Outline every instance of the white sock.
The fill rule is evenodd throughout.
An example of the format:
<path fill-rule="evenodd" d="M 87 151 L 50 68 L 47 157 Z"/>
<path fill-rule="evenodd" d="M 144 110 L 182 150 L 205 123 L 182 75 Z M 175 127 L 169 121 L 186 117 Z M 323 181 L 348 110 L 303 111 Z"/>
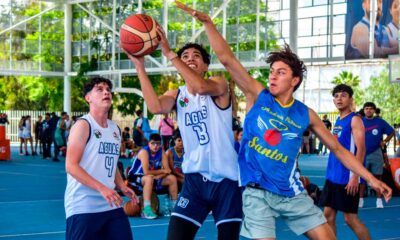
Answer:
<path fill-rule="evenodd" d="M 151 204 L 150 200 L 144 200 L 144 207 L 150 206 Z"/>

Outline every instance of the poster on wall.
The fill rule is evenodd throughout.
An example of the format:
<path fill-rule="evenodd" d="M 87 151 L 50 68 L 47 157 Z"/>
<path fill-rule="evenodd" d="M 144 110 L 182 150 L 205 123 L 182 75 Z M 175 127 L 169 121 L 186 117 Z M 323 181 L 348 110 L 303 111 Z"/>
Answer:
<path fill-rule="evenodd" d="M 345 57 L 346 60 L 355 59 L 366 59 L 370 57 L 370 33 L 373 30 L 375 35 L 371 36 L 373 43 L 373 58 L 386 58 L 390 55 L 397 54 L 399 53 L 398 35 L 399 21 L 399 6 L 400 0 L 355 0 L 347 1 L 346 28 Z M 371 10 L 371 4 L 372 4 L 376 10 L 374 14 Z M 374 29 L 370 29 L 371 22 L 375 22 Z M 372 16 L 375 16 L 375 21 L 371 21 Z M 370 2 L 375 1 L 374 4 Z"/>

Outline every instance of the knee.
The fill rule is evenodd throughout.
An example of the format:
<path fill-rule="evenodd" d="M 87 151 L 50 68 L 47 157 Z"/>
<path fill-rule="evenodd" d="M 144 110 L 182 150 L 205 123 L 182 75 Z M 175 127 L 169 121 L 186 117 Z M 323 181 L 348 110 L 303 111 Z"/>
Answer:
<path fill-rule="evenodd" d="M 152 186 L 154 181 L 154 176 L 152 175 L 146 175 L 142 177 L 142 184 L 143 186 L 150 185 Z"/>
<path fill-rule="evenodd" d="M 354 216 L 346 214 L 344 216 L 344 220 L 347 225 L 349 226 L 353 226 L 357 220 L 357 216 L 354 215 Z"/>

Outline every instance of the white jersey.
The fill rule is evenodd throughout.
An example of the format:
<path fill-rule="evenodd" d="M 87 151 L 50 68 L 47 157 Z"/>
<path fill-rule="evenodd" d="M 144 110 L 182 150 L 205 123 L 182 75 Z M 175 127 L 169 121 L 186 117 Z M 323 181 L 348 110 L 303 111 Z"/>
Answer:
<path fill-rule="evenodd" d="M 234 143 L 232 125 L 232 105 L 224 109 L 219 108 L 211 97 L 207 95 L 193 95 L 188 92 L 186 86 L 180 86 L 177 98 L 177 119 L 185 150 L 183 163 L 182 164 L 182 169 L 184 173 L 199 173 L 211 181 L 219 182 L 226 178 L 236 181 L 238 180 L 238 169 L 237 154 L 234 148 Z"/>
<path fill-rule="evenodd" d="M 106 186 L 111 189 L 115 189 L 115 177 L 118 158 L 119 160 L 120 144 L 121 140 L 120 131 L 116 124 L 110 120 L 107 120 L 107 128 L 101 127 L 89 114 L 82 117 L 84 119 L 90 124 L 90 132 L 89 139 L 84 150 L 81 160 L 79 164 L 88 174 Z M 65 209 L 67 218 L 75 214 L 103 212 L 118 208 L 114 206 L 112 208 L 99 192 L 81 183 L 67 173 L 67 185 L 65 193 Z"/>

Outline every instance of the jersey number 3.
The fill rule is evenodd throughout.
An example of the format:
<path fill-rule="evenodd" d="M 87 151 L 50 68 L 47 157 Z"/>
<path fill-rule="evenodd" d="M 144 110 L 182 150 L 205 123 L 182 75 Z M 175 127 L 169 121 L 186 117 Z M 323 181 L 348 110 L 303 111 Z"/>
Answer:
<path fill-rule="evenodd" d="M 209 141 L 209 136 L 207 130 L 206 124 L 202 122 L 201 122 L 196 125 L 193 126 L 193 130 L 196 132 L 200 145 L 204 145 L 208 143 Z"/>

